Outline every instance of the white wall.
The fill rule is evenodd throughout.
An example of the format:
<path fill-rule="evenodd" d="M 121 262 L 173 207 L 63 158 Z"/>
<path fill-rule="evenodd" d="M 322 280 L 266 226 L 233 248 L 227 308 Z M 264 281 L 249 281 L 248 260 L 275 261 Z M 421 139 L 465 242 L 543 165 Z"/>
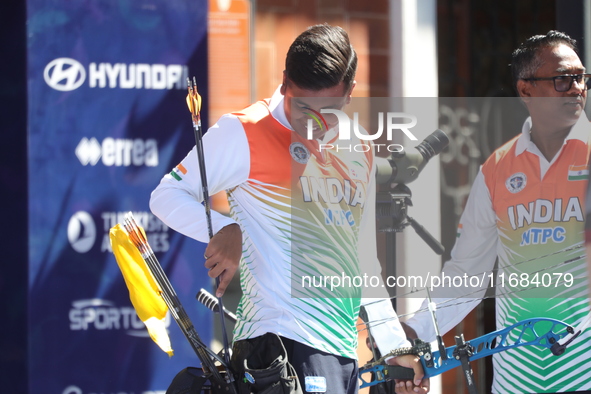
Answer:
<path fill-rule="evenodd" d="M 438 84 L 437 75 L 436 0 L 390 0 L 391 28 L 390 32 L 391 52 L 389 97 L 413 97 L 405 102 L 405 112 L 417 114 L 420 110 L 420 120 L 413 132 L 421 140 L 437 128 L 437 106 Z M 408 185 L 412 192 L 413 207 L 409 207 L 408 214 L 425 227 L 436 239 L 440 239 L 440 171 L 439 160 L 436 156 L 427 165 L 416 180 Z M 397 261 L 396 276 L 425 275 L 427 271 L 439 273 L 442 261 L 409 226 L 397 238 Z M 412 312 L 419 308 L 422 299 L 404 297 L 397 300 L 397 311 L 400 315 Z M 441 376 L 431 379 L 431 393 L 441 393 Z M 416 141 L 404 146 L 415 146 L 421 141 Z"/>

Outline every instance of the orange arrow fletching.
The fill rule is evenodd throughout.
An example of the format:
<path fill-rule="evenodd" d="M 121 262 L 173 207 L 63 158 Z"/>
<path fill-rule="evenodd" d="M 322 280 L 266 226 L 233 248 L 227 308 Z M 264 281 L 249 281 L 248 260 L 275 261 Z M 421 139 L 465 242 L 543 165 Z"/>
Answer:
<path fill-rule="evenodd" d="M 186 98 L 187 105 L 191 113 L 194 114 L 196 113 L 195 108 L 196 108 L 195 101 L 192 97 L 193 96 L 189 93 Z"/>
<path fill-rule="evenodd" d="M 191 113 L 195 115 L 198 115 L 201 109 L 201 97 L 198 93 L 196 87 L 189 87 L 189 92 L 186 98 L 187 105 Z"/>

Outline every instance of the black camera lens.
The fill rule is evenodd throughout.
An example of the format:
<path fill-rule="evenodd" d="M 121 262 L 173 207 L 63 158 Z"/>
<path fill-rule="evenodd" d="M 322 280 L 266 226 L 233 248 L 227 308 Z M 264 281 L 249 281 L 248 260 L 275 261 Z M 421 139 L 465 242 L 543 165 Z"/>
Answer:
<path fill-rule="evenodd" d="M 449 140 L 446 134 L 441 130 L 437 129 L 423 140 L 416 148 L 427 162 L 430 159 L 434 156 L 440 153 L 448 144 Z"/>

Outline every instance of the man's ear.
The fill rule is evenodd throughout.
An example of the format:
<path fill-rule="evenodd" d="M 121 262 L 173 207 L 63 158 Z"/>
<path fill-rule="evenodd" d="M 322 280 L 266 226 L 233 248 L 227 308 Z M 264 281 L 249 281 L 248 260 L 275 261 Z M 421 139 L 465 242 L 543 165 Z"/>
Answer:
<path fill-rule="evenodd" d="M 287 79 L 286 72 L 285 70 L 283 71 L 282 84 L 280 88 L 280 93 L 285 96 L 287 84 Z"/>
<path fill-rule="evenodd" d="M 346 104 L 349 104 L 351 100 L 351 96 L 354 89 L 356 85 L 356 82 L 355 79 L 352 83 L 352 84 L 347 96 Z"/>
<path fill-rule="evenodd" d="M 518 94 L 523 100 L 525 102 L 530 101 L 528 100 L 532 97 L 532 93 L 531 90 L 533 85 L 529 82 L 521 79 L 517 81 L 517 86 L 516 84 Z"/>

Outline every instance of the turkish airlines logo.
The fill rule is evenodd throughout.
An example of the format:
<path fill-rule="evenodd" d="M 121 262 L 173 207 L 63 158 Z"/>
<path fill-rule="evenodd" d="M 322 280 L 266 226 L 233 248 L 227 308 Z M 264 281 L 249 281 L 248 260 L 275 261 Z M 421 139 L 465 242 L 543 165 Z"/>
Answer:
<path fill-rule="evenodd" d="M 86 72 L 82 64 L 75 60 L 70 58 L 59 58 L 50 62 L 44 69 L 44 78 L 47 84 L 54 89 L 61 91 L 71 91 L 76 89 L 82 85 L 86 78 Z"/>
<path fill-rule="evenodd" d="M 79 253 L 87 253 L 94 245 L 97 234 L 95 223 L 90 214 L 84 211 L 78 211 L 70 218 L 67 229 L 67 236 L 70 244 L 75 251 Z"/>

